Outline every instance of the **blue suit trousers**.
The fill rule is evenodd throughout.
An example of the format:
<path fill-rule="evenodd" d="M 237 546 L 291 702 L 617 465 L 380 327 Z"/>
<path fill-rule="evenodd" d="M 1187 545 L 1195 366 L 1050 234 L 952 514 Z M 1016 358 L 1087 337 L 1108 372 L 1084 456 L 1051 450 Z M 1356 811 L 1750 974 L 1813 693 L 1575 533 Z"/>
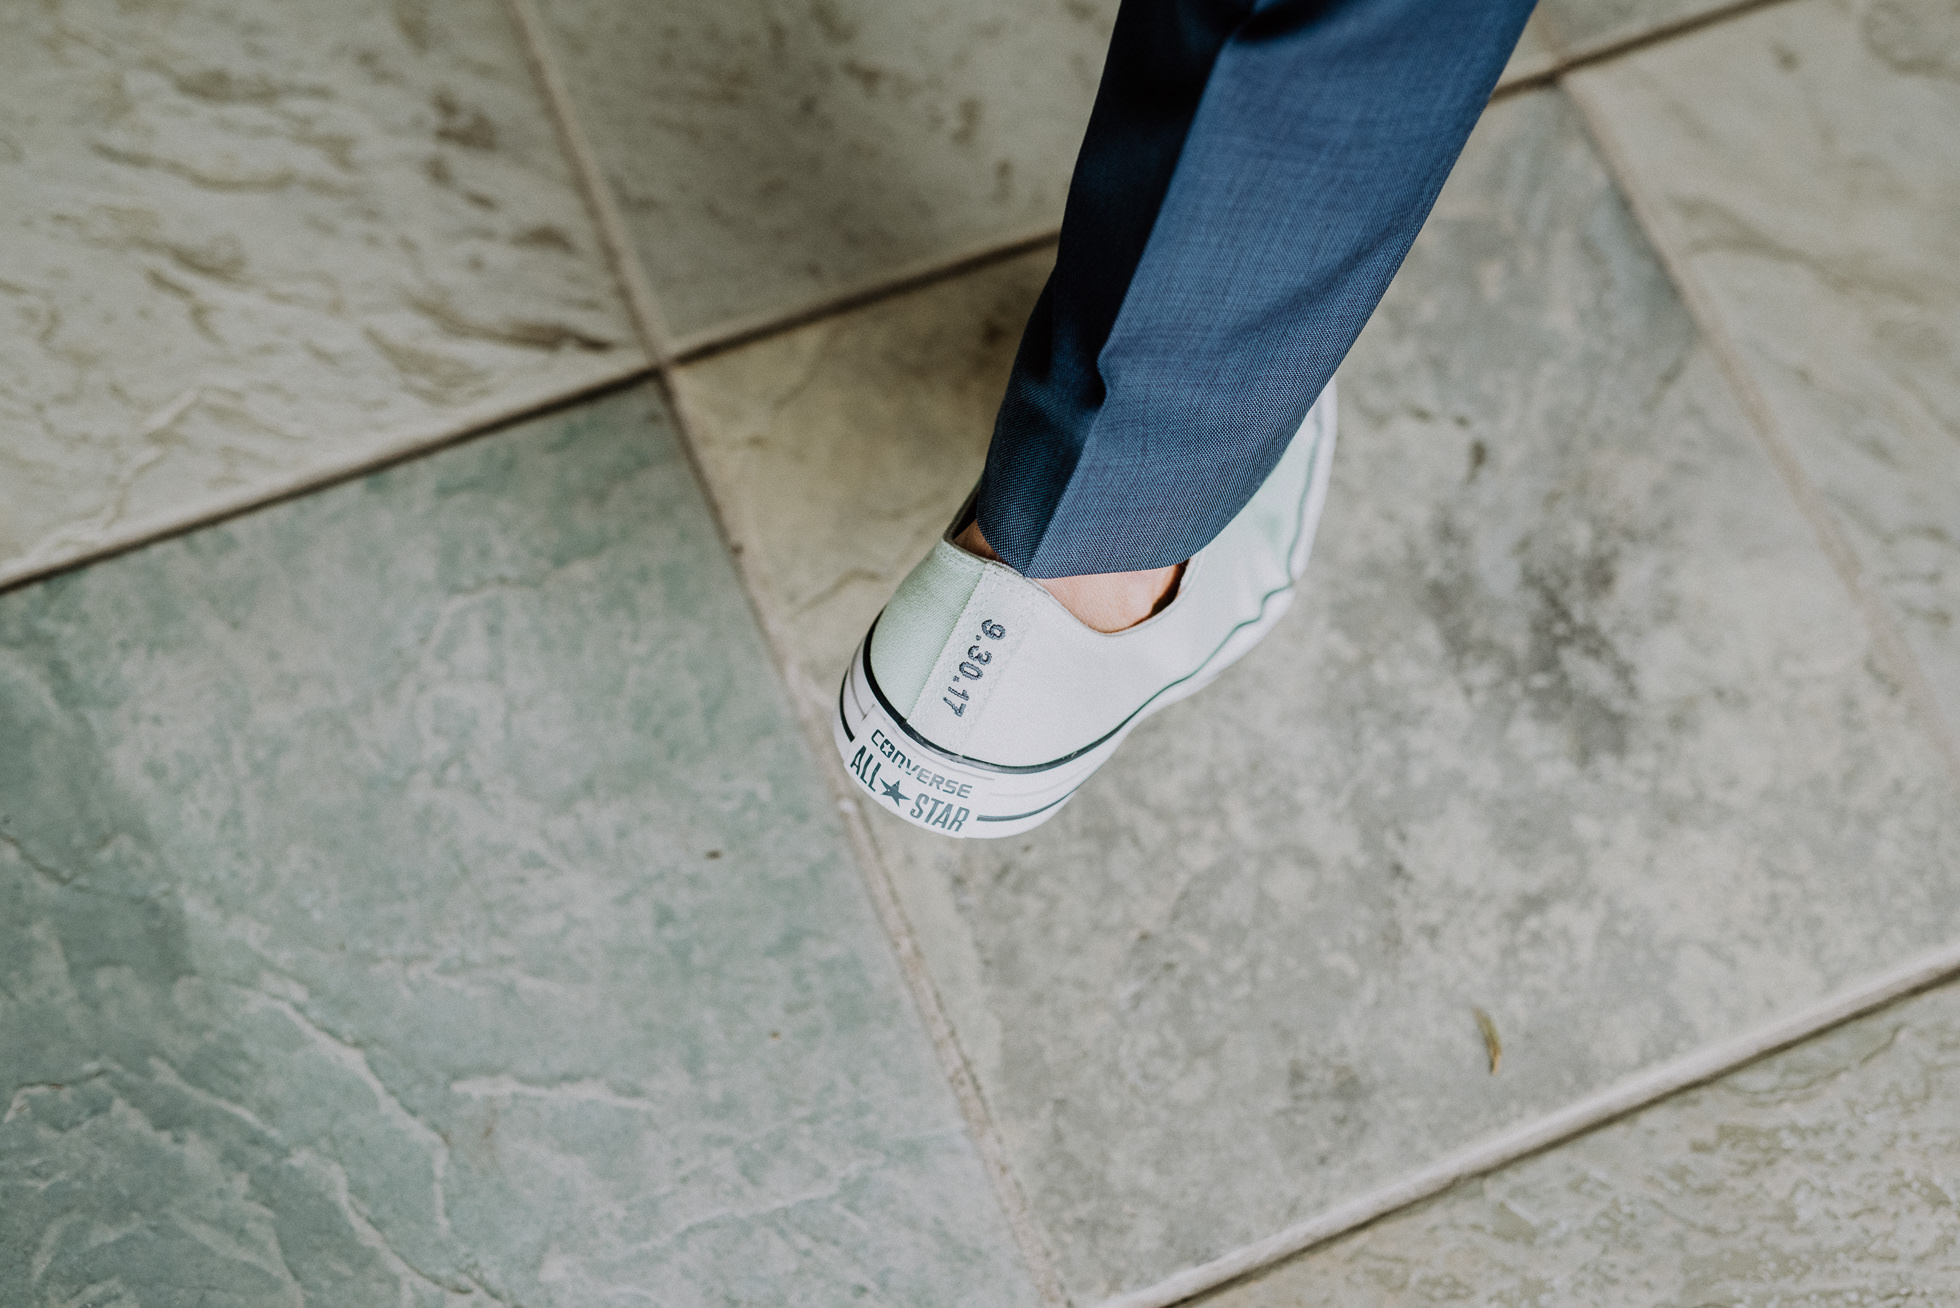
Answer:
<path fill-rule="evenodd" d="M 1171 566 L 1198 552 L 1249 502 L 1370 316 L 1420 228 L 1519 36 L 1533 0 L 1123 0 L 1094 109 L 1071 182 L 1055 267 L 1027 326 L 997 419 L 978 498 L 979 527 L 1001 559 L 1026 576 L 1051 577 Z"/>

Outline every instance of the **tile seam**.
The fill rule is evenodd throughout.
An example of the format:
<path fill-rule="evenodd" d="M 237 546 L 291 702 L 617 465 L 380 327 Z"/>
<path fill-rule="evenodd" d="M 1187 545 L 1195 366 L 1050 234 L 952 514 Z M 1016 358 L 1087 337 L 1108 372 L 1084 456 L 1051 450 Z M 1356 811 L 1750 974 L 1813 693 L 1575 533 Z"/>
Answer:
<path fill-rule="evenodd" d="M 1490 97 L 1494 101 L 1515 94 L 1551 86 L 1568 74 L 1685 37 L 1758 10 L 1793 2 L 1793 0 L 1732 0 L 1728 3 L 1624 36 L 1577 43 L 1569 52 L 1563 48 L 1556 19 L 1547 12 L 1544 20 L 1556 51 L 1549 66 L 1501 83 Z"/>
<path fill-rule="evenodd" d="M 827 749 L 821 766 L 845 824 L 852 846 L 872 888 L 872 898 L 928 1029 L 928 1033 L 1013 1238 L 1044 1308 L 1068 1308 L 1070 1301 L 1062 1287 L 1045 1234 L 1012 1168 L 1004 1141 L 926 965 L 916 935 L 904 913 L 888 869 L 869 832 L 862 809 L 841 777 L 841 766 Z M 806 731 L 816 730 L 801 709 Z M 822 745 L 830 744 L 826 727 Z"/>
<path fill-rule="evenodd" d="M 545 413 L 652 375 L 662 358 L 664 337 L 659 316 L 633 275 L 638 268 L 630 247 L 617 240 L 622 228 L 602 189 L 595 192 L 596 169 L 592 154 L 567 106 L 561 81 L 542 44 L 542 30 L 527 0 L 506 0 L 506 9 L 560 140 L 572 163 L 575 183 L 597 227 L 602 251 L 618 284 L 645 355 L 613 369 L 602 370 L 562 388 L 544 387 L 534 394 L 503 401 L 459 419 L 408 427 L 354 459 L 326 462 L 298 477 L 207 501 L 188 511 L 160 514 L 73 554 L 14 567 L 0 566 L 0 594 L 348 481 L 415 458 L 431 454 L 524 419 Z"/>
<path fill-rule="evenodd" d="M 1685 244 L 1638 184 L 1623 147 L 1602 109 L 1580 88 L 1561 84 L 1580 114 L 1619 192 L 1623 195 L 1732 389 L 1756 438 L 1862 617 L 1888 672 L 1897 679 L 1907 701 L 1947 767 L 1952 781 L 1960 788 L 1960 741 L 1918 659 L 1885 600 L 1872 586 L 1825 495 L 1804 468 L 1705 288 L 1678 254 Z"/>
<path fill-rule="evenodd" d="M 580 190 L 598 230 L 601 245 L 647 351 L 657 366 L 668 361 L 672 353 L 672 333 L 668 330 L 597 155 L 581 123 L 551 50 L 546 26 L 531 0 L 505 0 L 506 7 L 572 168 Z"/>
<path fill-rule="evenodd" d="M 1051 223 L 1030 228 L 1008 237 L 987 241 L 956 254 L 925 259 L 846 287 L 790 309 L 739 318 L 683 336 L 673 342 L 668 362 L 675 365 L 690 363 L 972 273 L 1055 244 L 1061 228 Z"/>
<path fill-rule="evenodd" d="M 924 955 L 861 810 L 834 757 L 827 715 L 819 708 L 828 698 L 806 684 L 791 653 L 792 646 L 772 618 L 766 600 L 773 592 L 758 572 L 751 567 L 716 498 L 694 439 L 692 407 L 671 377 L 677 369 L 670 365 L 659 373 L 672 413 L 750 608 L 784 686 L 800 730 L 840 816 L 868 897 L 961 1115 L 1015 1243 L 1044 1308 L 1067 1308 L 1070 1302 L 1062 1288 L 1045 1235 L 1011 1167 L 1003 1139 L 924 960 Z"/>
<path fill-rule="evenodd" d="M 749 567 L 695 436 L 692 413 L 673 377 L 679 359 L 632 241 L 615 203 L 603 168 L 583 129 L 550 47 L 546 26 L 532 0 L 505 0 L 507 13 L 514 24 L 589 209 L 598 227 L 600 240 L 652 365 L 650 372 L 673 419 L 676 441 L 707 509 L 725 557 L 730 561 L 745 602 L 784 685 L 790 686 L 793 673 L 786 646 L 770 618 L 760 579 Z M 789 696 L 807 743 L 815 742 L 794 689 Z"/>
<path fill-rule="evenodd" d="M 660 366 L 683 365 L 962 276 L 1057 243 L 1061 225 L 1044 223 L 1003 238 L 984 241 L 954 255 L 929 257 L 893 273 L 879 275 L 789 309 L 735 318 L 697 331 L 677 334 L 667 327 L 597 157 L 573 107 L 532 0 L 505 0 L 597 225 L 609 259 L 650 354 Z M 1491 102 L 1556 84 L 1566 73 L 1618 58 L 1790 0 L 1735 0 L 1728 4 L 1668 24 L 1556 55 L 1548 67 L 1500 84 L 1492 91 Z"/>
<path fill-rule="evenodd" d="M 793 673 L 786 646 L 771 621 L 758 578 L 746 562 L 695 436 L 693 417 L 673 376 L 679 358 L 624 220 L 613 201 L 610 183 L 582 125 L 553 55 L 545 24 L 532 0 L 505 0 L 507 12 L 516 28 L 600 236 L 600 240 L 652 364 L 650 371 L 672 417 L 678 446 L 706 506 L 725 557 L 729 559 L 746 604 L 780 677 L 788 687 Z M 797 695 L 789 695 L 807 743 L 815 743 Z"/>
<path fill-rule="evenodd" d="M 1265 1269 L 1444 1192 L 1460 1182 L 1482 1176 L 1572 1140 L 1830 1030 L 1960 977 L 1960 941 L 1930 952 L 1800 1012 L 1672 1060 L 1530 1122 L 1464 1148 L 1435 1163 L 1267 1237 L 1143 1289 L 1104 1300 L 1097 1308 L 1171 1308 Z"/>
<path fill-rule="evenodd" d="M 883 274 L 784 311 L 769 311 L 666 338 L 665 365 L 690 363 L 971 273 L 1058 242 L 1061 225 L 1051 222 L 1008 237 L 986 241 L 955 255 L 927 258 L 895 273 Z M 1496 85 L 1489 100 L 1494 103 L 1514 95 L 1553 86 L 1564 74 L 1691 34 L 1756 10 L 1793 2 L 1789 0 L 1734 0 L 1727 4 L 1654 28 L 1556 54 L 1549 66 Z M 508 0 L 514 5 L 530 6 L 531 0 Z M 623 231 L 615 214 L 612 227 Z"/>
<path fill-rule="evenodd" d="M 984 241 L 954 255 L 929 257 L 892 273 L 884 273 L 788 309 L 734 318 L 696 331 L 678 334 L 666 327 L 597 158 L 571 106 L 531 0 L 507 0 L 567 148 L 572 156 L 631 308 L 641 324 L 649 350 L 663 367 L 687 364 L 971 273 L 1057 243 L 1061 225 L 1044 223 L 1005 237 Z M 1736 0 L 1729 4 L 1666 25 L 1559 54 L 1548 67 L 1499 84 L 1492 92 L 1491 102 L 1554 85 L 1564 74 L 1670 41 L 1759 9 L 1794 0 Z"/>
<path fill-rule="evenodd" d="M 231 496 L 214 498 L 186 511 L 158 515 L 77 553 L 12 569 L 0 567 L 1 595 L 117 556 L 243 516 L 454 447 L 524 421 L 583 402 L 650 377 L 655 368 L 638 354 L 628 362 L 596 371 L 576 383 L 491 405 L 458 418 L 401 428 L 396 435 L 356 457 L 323 463 L 300 476 L 269 486 L 249 488 Z"/>
<path fill-rule="evenodd" d="M 1793 2 L 1793 0 L 1732 0 L 1726 3 L 1628 35 L 1597 40 L 1590 44 L 1579 41 L 1569 53 L 1562 52 L 1555 75 L 1618 58 L 1646 48 L 1685 37 L 1703 29 L 1730 21 L 1753 11 Z"/>

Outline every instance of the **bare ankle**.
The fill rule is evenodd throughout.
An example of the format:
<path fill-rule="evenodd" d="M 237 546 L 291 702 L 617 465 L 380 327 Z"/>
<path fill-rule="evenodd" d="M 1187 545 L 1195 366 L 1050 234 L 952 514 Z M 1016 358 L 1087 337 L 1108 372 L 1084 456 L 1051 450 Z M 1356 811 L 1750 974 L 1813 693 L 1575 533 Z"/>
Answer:
<path fill-rule="evenodd" d="M 1107 634 L 1122 631 L 1146 620 L 1173 600 L 1185 566 L 1181 563 L 1169 567 L 1130 572 L 1090 574 L 1062 578 L 1036 579 L 1077 619 L 1093 629 Z M 957 546 L 980 557 L 999 562 L 999 556 L 989 547 L 976 521 L 968 525 L 953 541 Z"/>

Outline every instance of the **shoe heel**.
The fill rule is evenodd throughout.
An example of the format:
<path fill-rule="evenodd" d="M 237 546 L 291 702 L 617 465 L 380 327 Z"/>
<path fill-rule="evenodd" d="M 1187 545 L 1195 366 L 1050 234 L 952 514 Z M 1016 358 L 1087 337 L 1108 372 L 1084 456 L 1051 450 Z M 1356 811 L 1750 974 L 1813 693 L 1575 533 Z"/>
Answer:
<path fill-rule="evenodd" d="M 917 827 L 960 839 L 998 838 L 1019 834 L 1044 822 L 1060 810 L 1102 758 L 1085 758 L 1047 769 L 1001 769 L 954 756 L 917 739 L 874 693 L 867 679 L 860 646 L 843 681 L 833 719 L 833 737 L 840 759 L 855 785 L 877 808 Z"/>

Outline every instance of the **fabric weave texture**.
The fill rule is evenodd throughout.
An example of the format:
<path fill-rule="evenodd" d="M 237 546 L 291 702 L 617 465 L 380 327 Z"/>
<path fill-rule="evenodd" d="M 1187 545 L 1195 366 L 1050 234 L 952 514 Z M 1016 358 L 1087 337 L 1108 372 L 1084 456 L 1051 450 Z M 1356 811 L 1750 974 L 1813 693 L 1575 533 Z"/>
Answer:
<path fill-rule="evenodd" d="M 998 416 L 976 506 L 982 532 L 1003 561 L 1027 577 L 1054 577 L 1166 567 L 1197 554 L 1254 495 L 1379 302 L 1435 201 L 1528 18 L 1532 0 L 1124 0 L 1069 195 L 1055 268 L 1027 326 Z"/>

